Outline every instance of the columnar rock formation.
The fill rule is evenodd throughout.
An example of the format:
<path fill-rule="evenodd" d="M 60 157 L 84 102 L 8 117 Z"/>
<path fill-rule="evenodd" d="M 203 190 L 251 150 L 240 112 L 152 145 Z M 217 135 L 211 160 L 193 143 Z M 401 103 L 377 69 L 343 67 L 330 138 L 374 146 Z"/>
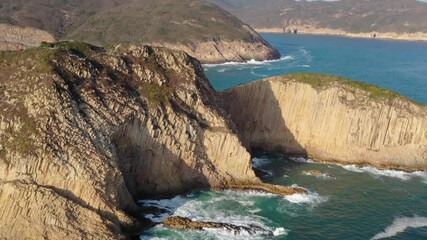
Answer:
<path fill-rule="evenodd" d="M 427 170 L 427 108 L 402 97 L 392 92 L 369 85 L 331 76 L 314 74 L 292 74 L 268 79 L 236 87 L 222 93 L 225 108 L 237 126 L 243 142 L 251 147 L 272 151 L 280 151 L 286 154 L 307 155 L 317 160 L 330 162 L 366 164 L 387 168 L 395 168 L 411 170 L 420 169 Z"/>
<path fill-rule="evenodd" d="M 205 77 L 198 61 L 181 52 L 148 47 L 117 48 L 115 53 L 107 53 L 102 49 L 80 43 L 64 42 L 18 52 L 0 52 L 0 181 L 0 239 L 110 239 L 123 238 L 138 225 L 139 209 L 134 202 L 134 198 L 175 194 L 196 187 L 208 187 L 219 188 L 255 185 L 260 183 L 251 169 L 249 153 L 241 144 L 224 112 L 217 105 L 216 96 Z"/>

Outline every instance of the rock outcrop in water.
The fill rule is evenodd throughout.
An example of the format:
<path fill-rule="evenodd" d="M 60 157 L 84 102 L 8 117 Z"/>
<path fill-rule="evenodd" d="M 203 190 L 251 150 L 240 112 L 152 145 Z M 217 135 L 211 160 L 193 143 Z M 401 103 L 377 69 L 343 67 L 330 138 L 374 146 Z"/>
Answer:
<path fill-rule="evenodd" d="M 193 221 L 190 219 L 183 217 L 175 216 L 166 219 L 163 223 L 165 226 L 178 229 L 191 229 L 195 230 L 212 229 L 221 229 L 228 232 L 232 233 L 234 235 L 254 235 L 267 237 L 269 236 L 273 236 L 273 231 L 265 229 L 258 226 L 253 225 L 247 226 L 242 226 L 225 223 L 213 222 Z"/>
<path fill-rule="evenodd" d="M 199 62 L 182 52 L 144 46 L 140 47 L 118 48 L 112 54 L 103 49 L 77 42 L 63 42 L 17 52 L 0 52 L 0 206 L 0 239 L 114 239 L 123 238 L 137 229 L 141 213 L 134 200 L 143 197 L 177 194 L 196 187 L 209 188 L 264 188 L 251 169 L 250 155 L 242 145 L 231 122 L 217 103 L 217 96 L 204 76 Z"/>
<path fill-rule="evenodd" d="M 309 156 L 319 161 L 332 162 L 347 164 L 368 164 L 382 168 L 394 168 L 408 170 L 427 170 L 427 108 L 411 101 L 392 92 L 369 85 L 332 76 L 316 74 L 292 74 L 259 81 L 236 87 L 222 93 L 224 108 L 229 114 L 237 126 L 243 142 L 253 148 L 259 148 L 270 151 L 277 151 L 290 155 Z"/>

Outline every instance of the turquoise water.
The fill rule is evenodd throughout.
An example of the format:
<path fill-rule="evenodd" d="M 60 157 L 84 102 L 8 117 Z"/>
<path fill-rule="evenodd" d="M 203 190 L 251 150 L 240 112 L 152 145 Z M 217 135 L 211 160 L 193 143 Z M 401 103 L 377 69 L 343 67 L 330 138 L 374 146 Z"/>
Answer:
<path fill-rule="evenodd" d="M 189 230 L 172 230 L 159 225 L 143 234 L 142 239 L 301 239 L 374 239 L 378 239 L 382 236 L 392 236 L 386 239 L 427 239 L 427 173 L 419 172 L 410 174 L 397 171 L 380 171 L 373 168 L 359 168 L 355 166 L 341 166 L 312 163 L 304 159 L 293 159 L 277 154 L 270 154 L 260 153 L 254 157 L 254 166 L 266 172 L 262 178 L 266 182 L 282 185 L 292 185 L 307 188 L 310 192 L 308 196 L 298 195 L 282 197 L 256 192 L 246 192 L 226 191 L 222 192 L 202 191 L 194 191 L 185 196 L 178 196 L 172 199 L 144 201 L 143 204 L 149 206 L 159 206 L 174 215 L 188 217 L 194 220 L 203 221 L 214 221 L 246 226 L 253 224 L 272 231 L 275 236 L 268 237 L 241 233 L 237 235 L 226 231 L 216 230 L 201 231 Z M 308 175 L 303 171 L 320 170 L 323 176 Z M 157 217 L 151 216 L 157 222 L 170 215 L 165 214 Z"/>
<path fill-rule="evenodd" d="M 282 53 L 282 60 L 270 62 L 259 62 L 253 61 L 245 64 L 233 63 L 217 65 L 205 65 L 206 74 L 216 90 L 223 90 L 244 83 L 266 77 L 295 72 L 313 72 L 333 74 L 369 83 L 385 88 L 390 89 L 419 102 L 427 104 L 427 42 L 390 41 L 371 39 L 355 39 L 325 36 L 315 36 L 272 34 L 264 34 L 263 37 Z"/>
<path fill-rule="evenodd" d="M 163 210 L 163 214 L 146 216 L 159 223 L 165 218 L 172 215 L 187 217 L 199 221 L 215 221 L 243 226 L 256 225 L 272 232 L 270 237 L 244 232 L 234 233 L 229 231 L 208 229 L 201 231 L 168 229 L 160 224 L 142 234 L 140 239 L 287 239 L 291 240 L 318 239 L 386 239 L 398 240 L 427 239 L 427 172 L 408 173 L 397 171 L 381 171 L 374 168 L 320 164 L 301 158 L 290 158 L 278 154 L 256 153 L 253 160 L 253 166 L 264 174 L 260 177 L 266 182 L 282 185 L 303 187 L 309 191 L 309 195 L 294 195 L 283 197 L 252 191 L 241 192 L 231 191 L 216 192 L 199 190 L 170 199 L 141 201 L 142 205 L 155 206 Z M 265 38 L 280 51 L 283 57 L 278 61 L 235 63 L 205 66 L 206 73 L 215 89 L 221 90 L 264 77 L 294 72 L 317 72 L 335 74 L 377 85 L 393 90 L 422 103 L 427 103 L 427 43 L 373 40 L 369 39 L 352 39 L 333 37 L 290 35 L 264 34 Z M 307 170 L 321 170 L 321 175 L 307 175 Z"/>

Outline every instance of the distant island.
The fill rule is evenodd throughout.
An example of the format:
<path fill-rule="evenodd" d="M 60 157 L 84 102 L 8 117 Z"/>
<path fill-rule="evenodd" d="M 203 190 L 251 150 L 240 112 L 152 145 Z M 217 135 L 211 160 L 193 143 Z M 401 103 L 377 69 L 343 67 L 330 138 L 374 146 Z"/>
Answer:
<path fill-rule="evenodd" d="M 381 0 L 372 1 L 366 0 L 344 0 L 331 2 L 313 1 L 315 2 L 287 0 L 269 0 L 263 1 L 243 0 L 210 0 L 232 13 L 255 28 L 259 32 L 270 32 L 296 34 L 341 35 L 339 36 L 371 38 L 411 40 L 416 40 L 427 41 L 427 4 L 414 0 L 401 0 L 397 1 Z"/>
<path fill-rule="evenodd" d="M 74 40 L 83 41 L 100 46 L 113 47 L 118 44 L 147 44 L 157 46 L 162 46 L 185 51 L 205 63 L 217 63 L 229 61 L 268 60 L 280 58 L 280 54 L 265 41 L 250 27 L 229 13 L 213 4 L 202 1 L 185 0 L 181 1 L 165 0 L 160 1 L 148 0 L 123 0 L 119 1 L 109 0 L 91 0 L 85 1 L 73 0 L 65 1 L 25 0 L 5 0 L 0 3 L 0 50 L 14 50 L 37 46 L 42 42 L 51 42 L 59 40 Z"/>

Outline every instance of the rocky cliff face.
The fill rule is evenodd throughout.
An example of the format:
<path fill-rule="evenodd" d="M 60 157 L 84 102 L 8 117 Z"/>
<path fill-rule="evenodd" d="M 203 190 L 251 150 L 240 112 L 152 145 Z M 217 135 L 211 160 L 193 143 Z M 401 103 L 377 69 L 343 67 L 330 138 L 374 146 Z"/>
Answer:
<path fill-rule="evenodd" d="M 184 51 L 204 63 L 221 63 L 234 61 L 241 62 L 254 59 L 258 61 L 267 60 L 272 60 L 280 58 L 280 53 L 261 38 L 254 42 L 236 41 L 229 41 L 217 40 L 198 42 L 190 45 L 166 43 L 161 43 L 157 42 L 153 43 L 149 43 L 149 45 L 165 47 L 172 49 Z"/>
<path fill-rule="evenodd" d="M 117 48 L 113 54 L 87 44 L 64 42 L 18 52 L 0 52 L 0 61 L 0 191 L 0 238 L 11 239 L 42 239 L 85 238 L 106 239 L 123 238 L 138 224 L 139 210 L 134 203 L 134 198 L 180 193 L 193 187 L 205 187 L 220 188 L 259 183 L 251 168 L 249 154 L 241 144 L 224 112 L 218 107 L 215 93 L 204 76 L 199 62 L 184 53 L 159 48 L 141 47 Z"/>
<path fill-rule="evenodd" d="M 243 142 L 252 147 L 272 151 L 280 151 L 286 154 L 307 155 L 317 160 L 331 162 L 365 164 L 386 168 L 396 168 L 410 170 L 420 169 L 427 170 L 427 108 L 402 97 L 392 92 L 368 85 L 331 76 L 311 74 L 293 74 L 268 79 L 236 87 L 222 93 L 224 107 L 238 127 Z"/>
<path fill-rule="evenodd" d="M 28 27 L 24 27 L 14 26 L 6 24 L 0 24 L 0 50 L 15 50 L 33 47 L 39 46 L 41 42 L 52 42 L 56 40 L 52 35 L 45 31 L 39 29 Z"/>
<path fill-rule="evenodd" d="M 187 51 L 190 55 L 205 63 L 217 63 L 229 61 L 262 60 L 278 59 L 281 55 L 265 41 L 250 27 L 223 9 L 205 1 L 197 0 L 119 0 L 79 0 L 57 1 L 34 0 L 30 1 L 2 0 L 0 7 L 0 23 L 4 23 L 2 28 L 21 29 L 13 32 L 13 37 L 0 31 L 0 43 L 5 42 L 0 49 L 13 49 L 37 46 L 42 41 L 50 41 L 51 39 L 42 38 L 40 33 L 52 35 L 61 40 L 78 40 L 101 46 L 111 46 L 124 43 L 129 44 L 145 44 L 172 47 L 176 49 Z M 27 29 L 40 29 L 37 34 Z M 30 28 L 13 27 L 15 26 L 24 26 Z"/>

